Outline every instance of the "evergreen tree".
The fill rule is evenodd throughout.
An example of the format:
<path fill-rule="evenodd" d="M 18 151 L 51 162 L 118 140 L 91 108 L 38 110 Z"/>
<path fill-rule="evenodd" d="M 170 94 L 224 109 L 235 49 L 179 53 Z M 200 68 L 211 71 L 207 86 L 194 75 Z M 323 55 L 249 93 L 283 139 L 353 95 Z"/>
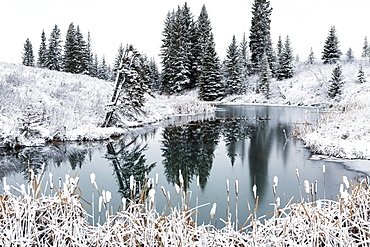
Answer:
<path fill-rule="evenodd" d="M 239 47 L 240 47 L 240 51 L 241 69 L 242 69 L 241 74 L 242 79 L 244 84 L 247 85 L 249 72 L 250 68 L 250 64 L 248 52 L 248 44 L 245 33 L 244 31 L 243 36 L 243 37 Z"/>
<path fill-rule="evenodd" d="M 333 64 L 339 61 L 342 54 L 339 47 L 339 41 L 336 33 L 336 29 L 335 26 L 332 26 L 329 32 L 329 34 L 326 40 L 322 54 L 322 59 L 325 65 L 326 64 Z"/>
<path fill-rule="evenodd" d="M 118 68 L 119 68 L 122 57 L 124 52 L 124 48 L 121 42 L 117 52 L 114 62 L 113 67 L 113 78 L 116 78 Z"/>
<path fill-rule="evenodd" d="M 98 66 L 97 77 L 97 78 L 108 81 L 110 78 L 109 73 L 109 69 L 105 59 L 105 58 L 104 54 L 102 60 L 99 64 Z"/>
<path fill-rule="evenodd" d="M 87 74 L 94 77 L 94 59 L 92 50 L 91 39 L 90 32 L 88 32 L 86 48 L 85 52 L 86 62 L 87 70 Z"/>
<path fill-rule="evenodd" d="M 270 34 L 270 24 L 271 22 L 270 17 L 272 12 L 272 8 L 270 6 L 270 1 L 266 0 L 255 0 L 252 6 L 252 18 L 250 32 L 249 43 L 251 54 L 251 61 L 253 65 L 255 71 L 259 71 L 260 67 L 263 62 L 263 54 L 266 54 L 269 60 L 270 68 L 271 68 L 274 62 L 274 58 L 271 39 Z"/>
<path fill-rule="evenodd" d="M 171 88 L 173 84 L 174 72 L 173 68 L 173 64 L 175 60 L 174 49 L 174 45 L 173 43 L 174 39 L 173 28 L 174 22 L 175 12 L 168 12 L 168 13 L 164 22 L 164 30 L 161 34 L 165 37 L 162 39 L 161 54 L 160 52 L 162 67 L 162 71 L 161 90 L 164 92 L 171 93 Z"/>
<path fill-rule="evenodd" d="M 201 100 L 212 101 L 218 99 L 223 96 L 222 84 L 221 79 L 221 73 L 220 62 L 215 49 L 215 42 L 214 42 L 211 24 L 205 5 L 203 5 L 201 12 L 196 23 L 195 31 L 196 41 L 194 47 L 195 60 L 194 65 L 196 68 L 196 74 L 194 75 L 197 79 L 197 84 L 199 87 L 199 97 Z"/>
<path fill-rule="evenodd" d="M 29 39 L 27 38 L 24 45 L 24 50 L 22 58 L 22 64 L 26 66 L 30 66 L 33 67 L 34 65 L 34 58 L 32 45 Z"/>
<path fill-rule="evenodd" d="M 328 90 L 328 96 L 332 99 L 333 99 L 341 95 L 342 93 L 342 89 L 344 82 L 344 77 L 343 77 L 341 65 L 338 63 L 334 69 L 332 73 L 332 78 L 331 78 Z"/>
<path fill-rule="evenodd" d="M 213 101 L 219 99 L 224 96 L 224 89 L 222 84 L 221 67 L 220 62 L 215 49 L 215 43 L 213 40 L 213 36 L 211 33 L 211 36 L 207 43 L 201 63 L 202 69 L 199 76 L 199 99 L 207 101 Z"/>
<path fill-rule="evenodd" d="M 168 14 L 165 23 L 165 28 L 163 32 L 164 39 L 162 41 L 161 53 L 163 69 L 163 77 L 162 77 L 165 90 L 170 93 L 178 93 L 184 90 L 194 88 L 196 85 L 196 72 L 197 74 L 194 44 L 196 43 L 195 27 L 193 17 L 186 2 L 182 8 L 179 6 L 177 11 Z"/>
<path fill-rule="evenodd" d="M 62 55 L 61 42 L 62 44 L 61 38 L 61 34 L 59 29 L 56 24 L 50 36 L 49 41 L 49 46 L 47 52 L 47 60 L 46 65 L 48 69 L 60 71 L 61 69 Z"/>
<path fill-rule="evenodd" d="M 37 63 L 38 67 L 43 68 L 45 68 L 47 64 L 47 49 L 46 38 L 44 30 L 43 29 L 41 37 L 41 41 L 38 53 L 38 58 Z"/>
<path fill-rule="evenodd" d="M 98 79 L 99 67 L 99 60 L 97 54 L 94 55 L 93 63 L 91 73 L 92 78 L 93 77 L 97 77 Z"/>
<path fill-rule="evenodd" d="M 357 77 L 357 82 L 361 84 L 366 82 L 366 80 L 365 73 L 364 73 L 362 65 L 360 63 Z"/>
<path fill-rule="evenodd" d="M 236 40 L 235 36 L 234 34 L 232 41 L 227 50 L 227 53 L 225 63 L 225 75 L 224 73 L 226 87 L 225 90 L 227 95 L 240 94 L 244 92 L 242 82 L 241 72 L 242 72 L 239 49 Z"/>
<path fill-rule="evenodd" d="M 364 43 L 362 51 L 362 56 L 363 58 L 367 58 L 370 57 L 370 47 L 366 36 L 365 35 Z"/>
<path fill-rule="evenodd" d="M 346 61 L 350 63 L 352 63 L 354 60 L 355 59 L 354 54 L 352 48 L 349 48 L 346 54 Z"/>
<path fill-rule="evenodd" d="M 64 48 L 63 65 L 63 69 L 65 72 L 76 73 L 77 73 L 77 49 L 76 30 L 73 23 L 70 23 L 69 27 L 67 31 L 65 43 Z"/>
<path fill-rule="evenodd" d="M 311 47 L 307 62 L 309 64 L 314 64 L 316 60 L 313 50 L 313 48 Z"/>
<path fill-rule="evenodd" d="M 156 62 L 153 57 L 149 62 L 149 67 L 151 72 L 150 75 L 150 79 L 149 86 L 152 91 L 160 91 L 160 82 L 161 76 Z"/>
<path fill-rule="evenodd" d="M 280 56 L 279 63 L 278 67 L 279 66 L 277 78 L 279 80 L 287 79 L 292 78 L 294 73 L 293 68 L 293 63 L 294 59 L 290 41 L 289 36 L 287 36 Z"/>
<path fill-rule="evenodd" d="M 270 67 L 267 55 L 265 53 L 263 56 L 263 61 L 261 67 L 261 71 L 259 83 L 257 89 L 257 93 L 261 93 L 264 94 L 267 99 L 270 98 L 270 86 L 272 77 L 272 73 Z"/>
<path fill-rule="evenodd" d="M 79 26 L 77 26 L 76 31 L 76 55 L 75 53 L 76 59 L 76 72 L 74 73 L 82 74 L 80 73 L 88 74 L 88 63 L 89 59 L 88 55 L 86 51 L 87 49 L 87 45 L 80 30 Z"/>

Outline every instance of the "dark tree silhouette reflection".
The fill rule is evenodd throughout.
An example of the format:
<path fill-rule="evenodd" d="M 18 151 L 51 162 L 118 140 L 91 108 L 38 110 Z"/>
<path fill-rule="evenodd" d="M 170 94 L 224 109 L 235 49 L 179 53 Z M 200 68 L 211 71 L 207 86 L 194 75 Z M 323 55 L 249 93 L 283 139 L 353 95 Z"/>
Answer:
<path fill-rule="evenodd" d="M 164 129 L 163 134 L 163 143 L 162 154 L 164 158 L 165 175 L 168 181 L 173 184 L 179 184 L 179 170 L 181 170 L 183 176 L 186 190 L 196 176 L 199 175 L 199 180 L 201 188 L 205 187 L 208 178 L 212 167 L 214 156 L 214 152 L 219 140 L 221 124 L 220 120 L 209 120 L 207 121 L 200 121 L 190 122 L 189 124 L 180 126 L 169 126 Z"/>

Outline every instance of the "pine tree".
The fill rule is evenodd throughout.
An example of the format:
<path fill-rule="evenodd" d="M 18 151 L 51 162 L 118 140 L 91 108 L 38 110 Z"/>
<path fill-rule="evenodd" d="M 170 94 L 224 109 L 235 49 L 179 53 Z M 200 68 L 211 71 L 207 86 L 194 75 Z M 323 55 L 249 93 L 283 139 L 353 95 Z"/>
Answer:
<path fill-rule="evenodd" d="M 312 64 L 311 65 L 315 63 L 316 59 L 313 51 L 313 48 L 311 47 L 307 62 L 308 64 Z"/>
<path fill-rule="evenodd" d="M 346 61 L 350 63 L 352 63 L 354 60 L 355 59 L 354 54 L 352 48 L 349 48 L 346 54 Z"/>
<path fill-rule="evenodd" d="M 32 45 L 29 39 L 27 38 L 24 45 L 24 50 L 22 58 L 22 64 L 26 66 L 30 66 L 33 67 L 34 65 L 34 58 Z"/>
<path fill-rule="evenodd" d="M 62 43 L 61 38 L 61 34 L 59 29 L 56 24 L 50 36 L 49 41 L 49 46 L 47 52 L 47 60 L 46 64 L 48 69 L 60 71 L 61 69 L 62 56 L 62 52 L 61 43 Z"/>
<path fill-rule="evenodd" d="M 149 86 L 152 91 L 160 91 L 160 82 L 161 76 L 159 71 L 158 66 L 153 57 L 149 62 L 149 67 L 151 72 L 150 75 L 150 79 Z"/>
<path fill-rule="evenodd" d="M 362 56 L 363 58 L 367 58 L 370 57 L 370 47 L 366 36 L 365 35 L 364 43 L 362 51 Z"/>
<path fill-rule="evenodd" d="M 366 83 L 366 80 L 365 73 L 364 73 L 362 65 L 360 63 L 357 77 L 357 82 L 361 84 Z"/>
<path fill-rule="evenodd" d="M 289 36 L 287 36 L 280 56 L 279 63 L 278 67 L 279 66 L 277 79 L 280 80 L 292 78 L 294 73 L 293 66 L 294 68 L 293 63 L 294 59 Z"/>
<path fill-rule="evenodd" d="M 343 77 L 341 65 L 338 63 L 334 69 L 332 73 L 332 78 L 331 78 L 328 90 L 328 96 L 332 99 L 333 99 L 341 95 L 342 93 L 342 89 L 344 82 L 344 77 Z"/>
<path fill-rule="evenodd" d="M 272 77 L 272 73 L 270 67 L 267 55 L 265 54 L 264 53 L 261 68 L 260 78 L 259 83 L 257 87 L 257 93 L 263 93 L 268 100 L 270 97 L 270 86 Z"/>
<path fill-rule="evenodd" d="M 213 35 L 211 34 L 210 38 L 207 43 L 201 63 L 202 67 L 199 77 L 199 97 L 201 100 L 210 101 L 218 100 L 224 96 L 224 89 L 222 84 L 221 67 L 219 59 L 217 55 L 215 47 L 215 43 L 213 39 Z"/>
<path fill-rule="evenodd" d="M 46 38 L 44 30 L 43 29 L 41 37 L 41 41 L 38 53 L 38 58 L 37 63 L 38 67 L 43 68 L 45 68 L 47 65 L 47 49 Z"/>
<path fill-rule="evenodd" d="M 124 48 L 122 44 L 121 42 L 117 52 L 114 62 L 113 67 L 113 78 L 115 78 L 117 74 L 117 71 L 120 65 L 121 60 L 124 52 Z"/>
<path fill-rule="evenodd" d="M 270 26 L 271 22 L 270 17 L 272 12 L 272 8 L 270 6 L 270 1 L 266 0 L 255 0 L 252 6 L 252 18 L 250 32 L 249 43 L 251 54 L 251 61 L 253 65 L 255 71 L 259 71 L 260 66 L 263 62 L 263 54 L 266 54 L 269 60 L 270 68 L 273 64 L 274 57 L 273 52 L 270 31 Z"/>
<path fill-rule="evenodd" d="M 336 33 L 336 29 L 335 26 L 332 26 L 329 32 L 329 34 L 326 40 L 322 54 L 322 59 L 325 65 L 326 64 L 333 64 L 339 61 L 342 54 L 339 47 L 339 41 Z"/>
<path fill-rule="evenodd" d="M 241 65 L 239 48 L 236 41 L 235 35 L 234 34 L 232 41 L 227 50 L 227 53 L 225 63 L 225 76 L 224 74 L 226 87 L 225 90 L 226 94 L 229 95 L 240 94 L 244 92 L 242 83 L 241 70 Z"/>

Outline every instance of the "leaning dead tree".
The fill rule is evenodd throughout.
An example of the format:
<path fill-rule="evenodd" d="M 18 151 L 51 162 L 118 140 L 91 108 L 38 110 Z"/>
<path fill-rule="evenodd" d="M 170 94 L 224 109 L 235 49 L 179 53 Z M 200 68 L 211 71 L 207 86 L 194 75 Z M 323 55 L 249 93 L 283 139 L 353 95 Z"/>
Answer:
<path fill-rule="evenodd" d="M 115 81 L 115 85 L 110 104 L 107 106 L 108 110 L 102 127 L 107 127 L 111 126 L 122 125 L 124 120 L 136 120 L 137 116 L 144 113 L 142 107 L 144 104 L 144 95 L 149 91 L 148 87 L 150 68 L 146 58 L 139 53 L 132 45 L 127 45 L 124 51 L 118 68 L 117 69 L 117 73 Z"/>

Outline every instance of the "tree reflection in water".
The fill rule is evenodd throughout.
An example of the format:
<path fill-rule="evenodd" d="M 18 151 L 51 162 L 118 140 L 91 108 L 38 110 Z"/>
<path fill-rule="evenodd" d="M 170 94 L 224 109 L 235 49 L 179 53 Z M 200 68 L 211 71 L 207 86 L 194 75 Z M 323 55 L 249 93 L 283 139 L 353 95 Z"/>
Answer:
<path fill-rule="evenodd" d="M 134 199 L 140 198 L 141 190 L 146 181 L 146 175 L 154 168 L 156 163 L 148 164 L 146 162 L 147 160 L 144 153 L 147 148 L 147 144 L 144 144 L 150 134 L 154 134 L 156 130 L 154 128 L 152 133 L 145 132 L 131 137 L 129 141 L 126 140 L 129 138 L 122 138 L 117 142 L 107 142 L 107 151 L 105 158 L 110 161 L 110 162 L 113 167 L 117 182 L 119 187 L 118 191 L 122 197 Z M 136 187 L 135 194 L 131 194 L 130 187 L 130 178 L 132 175 L 137 183 Z"/>
<path fill-rule="evenodd" d="M 185 189 L 189 188 L 189 185 L 198 174 L 200 186 L 203 190 L 206 184 L 212 168 L 214 157 L 214 152 L 220 140 L 222 134 L 226 143 L 228 151 L 228 155 L 231 159 L 231 164 L 234 164 L 236 153 L 235 148 L 237 145 L 236 143 L 249 137 L 253 127 L 249 126 L 249 119 L 237 118 L 225 118 L 202 121 L 193 121 L 186 125 L 182 125 L 176 126 L 174 125 L 166 127 L 163 132 L 163 139 L 162 155 L 164 158 L 165 175 L 169 183 L 175 184 L 179 184 L 179 170 L 181 170 L 184 177 Z"/>

